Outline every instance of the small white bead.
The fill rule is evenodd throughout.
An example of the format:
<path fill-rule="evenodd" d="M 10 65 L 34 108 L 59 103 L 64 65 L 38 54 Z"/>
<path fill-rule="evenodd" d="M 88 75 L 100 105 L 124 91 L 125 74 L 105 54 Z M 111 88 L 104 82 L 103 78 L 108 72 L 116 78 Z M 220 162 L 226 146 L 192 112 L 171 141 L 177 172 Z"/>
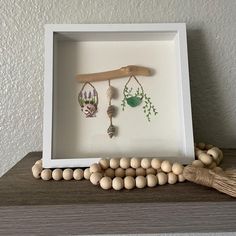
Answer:
<path fill-rule="evenodd" d="M 121 177 L 122 179 L 125 175 L 125 170 L 120 167 L 116 169 L 115 170 L 115 176 L 117 177 Z"/>
<path fill-rule="evenodd" d="M 167 175 L 163 172 L 159 172 L 158 174 L 157 172 L 158 184 L 161 185 L 165 185 L 167 183 L 168 179 Z"/>
<path fill-rule="evenodd" d="M 115 174 L 115 171 L 113 169 L 109 168 L 105 170 L 104 175 L 105 176 L 112 178 L 114 178 Z"/>
<path fill-rule="evenodd" d="M 124 179 L 124 188 L 127 189 L 133 189 L 135 186 L 135 179 L 131 176 L 126 176 Z"/>
<path fill-rule="evenodd" d="M 125 176 L 130 176 L 135 177 L 136 175 L 136 170 L 132 168 L 129 168 L 125 170 Z"/>
<path fill-rule="evenodd" d="M 141 161 L 141 167 L 144 167 L 142 168 L 147 169 L 151 167 L 151 159 L 147 158 L 143 158 Z"/>
<path fill-rule="evenodd" d="M 61 175 L 63 175 L 63 179 L 66 180 L 71 180 L 73 177 L 73 170 L 69 168 L 63 170 L 63 174 Z"/>
<path fill-rule="evenodd" d="M 148 174 L 146 177 L 147 182 L 147 186 L 150 187 L 155 187 L 157 185 L 158 181 L 157 176 L 156 176 L 152 174 Z"/>
<path fill-rule="evenodd" d="M 81 169 L 75 169 L 73 173 L 73 177 L 75 180 L 79 180 L 83 179 L 84 175 L 83 170 Z"/>
<path fill-rule="evenodd" d="M 184 174 L 180 174 L 179 176 L 178 174 L 178 181 L 180 182 L 184 182 L 186 180 L 184 176 L 182 175 Z"/>
<path fill-rule="evenodd" d="M 86 168 L 84 171 L 84 178 L 88 180 L 89 180 L 91 175 L 90 170 L 90 168 Z"/>
<path fill-rule="evenodd" d="M 146 170 L 144 168 L 140 167 L 136 169 L 136 176 L 145 176 L 146 174 Z"/>
<path fill-rule="evenodd" d="M 147 183 L 146 177 L 142 176 L 137 176 L 135 179 L 137 189 L 138 188 L 142 188 L 146 187 L 146 181 Z"/>
<path fill-rule="evenodd" d="M 101 168 L 105 170 L 105 169 L 109 168 L 109 163 L 111 162 L 107 159 L 101 158 L 103 159 L 100 159 L 99 163 L 101 167 Z"/>
<path fill-rule="evenodd" d="M 110 168 L 115 169 L 117 169 L 119 166 L 119 162 L 120 162 L 118 158 L 111 158 L 110 161 Z"/>
<path fill-rule="evenodd" d="M 41 177 L 42 179 L 47 181 L 51 179 L 52 177 L 52 171 L 49 169 L 44 169 L 41 173 Z"/>
<path fill-rule="evenodd" d="M 62 178 L 62 173 L 63 173 L 61 169 L 54 169 L 52 172 L 52 178 L 57 181 L 61 180 Z"/>
<path fill-rule="evenodd" d="M 124 183 L 123 179 L 119 177 L 115 177 L 112 181 L 112 186 L 114 190 L 119 190 L 123 189 L 124 185 Z"/>
<path fill-rule="evenodd" d="M 90 172 L 91 174 L 97 172 L 101 172 L 101 168 L 99 164 L 95 163 L 91 165 L 90 168 Z"/>
<path fill-rule="evenodd" d="M 213 158 L 209 155 L 205 153 L 201 153 L 198 158 L 199 160 L 203 162 L 204 165 L 209 165 L 213 162 Z"/>
<path fill-rule="evenodd" d="M 175 162 L 172 166 L 172 172 L 177 175 L 182 174 L 184 167 L 183 165 L 177 162 Z"/>
<path fill-rule="evenodd" d="M 198 167 L 204 167 L 204 164 L 199 160 L 194 160 L 192 163 L 193 166 Z"/>
<path fill-rule="evenodd" d="M 140 167 L 141 165 L 141 159 L 139 158 L 134 158 L 136 157 L 132 158 L 131 157 L 130 166 L 135 169 L 136 169 Z"/>
<path fill-rule="evenodd" d="M 35 164 L 32 168 L 32 173 L 34 178 L 39 179 L 41 175 L 42 169 L 43 171 L 42 165 L 41 167 L 38 163 L 36 166 Z"/>
<path fill-rule="evenodd" d="M 151 168 L 146 169 L 146 175 L 151 174 L 156 175 L 157 173 L 156 169 L 155 169 L 151 167 Z"/>
<path fill-rule="evenodd" d="M 91 174 L 90 178 L 90 182 L 94 185 L 98 185 L 99 183 L 99 182 L 103 176 L 102 175 L 100 172 L 95 172 Z"/>
<path fill-rule="evenodd" d="M 120 161 L 120 167 L 124 169 L 126 169 L 130 167 L 130 159 L 128 158 L 121 158 Z"/>
<path fill-rule="evenodd" d="M 152 168 L 156 169 L 156 170 L 161 168 L 161 165 L 162 161 L 156 158 L 153 158 L 151 162 L 151 164 Z"/>
<path fill-rule="evenodd" d="M 169 172 L 168 175 L 168 183 L 171 184 L 175 184 L 176 183 L 178 179 L 177 174 L 176 176 L 173 172 Z"/>
<path fill-rule="evenodd" d="M 112 179 L 109 177 L 102 177 L 100 181 L 100 184 L 101 188 L 106 190 L 111 189 L 112 185 Z"/>
<path fill-rule="evenodd" d="M 37 164 L 41 166 L 42 166 L 42 159 L 38 160 L 35 162 L 35 165 L 37 165 Z"/>
<path fill-rule="evenodd" d="M 168 173 L 172 171 L 172 167 L 171 163 L 167 160 L 166 160 L 162 162 L 161 167 L 162 171 Z"/>

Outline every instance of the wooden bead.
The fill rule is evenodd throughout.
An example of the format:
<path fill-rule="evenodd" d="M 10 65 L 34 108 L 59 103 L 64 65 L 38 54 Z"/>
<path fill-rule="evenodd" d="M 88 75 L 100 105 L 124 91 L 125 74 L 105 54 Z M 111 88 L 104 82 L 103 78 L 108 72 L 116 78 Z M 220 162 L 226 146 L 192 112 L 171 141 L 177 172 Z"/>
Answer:
<path fill-rule="evenodd" d="M 126 169 L 130 167 L 130 159 L 128 158 L 124 158 L 124 157 L 120 159 L 120 167 L 124 169 Z"/>
<path fill-rule="evenodd" d="M 158 184 L 161 185 L 165 185 L 167 183 L 168 179 L 167 175 L 163 172 L 159 172 L 158 174 L 157 172 Z"/>
<path fill-rule="evenodd" d="M 182 174 L 184 167 L 183 165 L 177 162 L 173 163 L 172 167 L 172 171 L 175 175 L 179 175 Z"/>
<path fill-rule="evenodd" d="M 121 177 L 122 179 L 125 175 L 125 170 L 120 167 L 116 169 L 115 170 L 115 176 L 117 177 Z"/>
<path fill-rule="evenodd" d="M 151 161 L 151 167 L 155 169 L 156 169 L 156 170 L 161 168 L 161 165 L 162 161 L 156 158 L 153 158 Z"/>
<path fill-rule="evenodd" d="M 216 163 L 218 165 L 219 165 L 222 159 L 221 156 L 221 154 L 223 158 L 223 156 L 222 152 L 217 148 L 216 147 L 209 149 L 207 152 L 207 154 L 211 156 Z"/>
<path fill-rule="evenodd" d="M 195 156 L 198 158 L 201 153 L 203 153 L 205 152 L 197 148 L 195 150 Z"/>
<path fill-rule="evenodd" d="M 97 172 L 101 172 L 101 168 L 99 164 L 95 163 L 91 165 L 90 168 L 90 172 L 91 174 Z"/>
<path fill-rule="evenodd" d="M 135 179 L 136 187 L 138 188 L 142 188 L 146 187 L 146 181 L 147 183 L 146 177 L 142 176 L 137 176 Z"/>
<path fill-rule="evenodd" d="M 115 158 L 111 158 L 110 161 L 110 168 L 115 169 L 117 169 L 119 166 L 119 159 Z"/>
<path fill-rule="evenodd" d="M 65 169 L 64 168 L 62 175 L 64 180 L 71 180 L 73 177 L 73 170 L 69 168 Z"/>
<path fill-rule="evenodd" d="M 134 188 L 135 186 L 135 179 L 131 176 L 126 176 L 124 179 L 124 187 L 125 189 L 129 189 L 129 190 Z"/>
<path fill-rule="evenodd" d="M 178 179 L 177 174 L 176 176 L 173 172 L 169 172 L 168 175 L 168 183 L 171 184 L 175 184 L 176 183 Z"/>
<path fill-rule="evenodd" d="M 167 160 L 166 160 L 161 163 L 161 167 L 162 171 L 168 173 L 172 171 L 172 167 L 171 163 Z"/>
<path fill-rule="evenodd" d="M 144 168 L 140 167 L 136 169 L 136 176 L 145 176 L 146 174 L 146 170 Z"/>
<path fill-rule="evenodd" d="M 132 158 L 131 158 L 130 162 L 130 166 L 135 169 L 139 168 L 141 165 L 141 159 L 139 158 L 134 158 L 136 157 Z"/>
<path fill-rule="evenodd" d="M 115 177 L 112 181 L 112 188 L 115 190 L 119 190 L 123 189 L 124 185 L 124 182 L 122 178 L 120 177 Z"/>
<path fill-rule="evenodd" d="M 146 175 L 151 174 L 156 175 L 157 172 L 156 169 L 155 169 L 151 167 L 151 168 L 146 169 Z"/>
<path fill-rule="evenodd" d="M 130 176 L 135 177 L 136 175 L 136 170 L 132 168 L 129 168 L 125 170 L 125 176 Z"/>
<path fill-rule="evenodd" d="M 84 171 L 84 178 L 88 180 L 89 180 L 91 175 L 90 170 L 90 168 L 86 168 Z"/>
<path fill-rule="evenodd" d="M 184 176 L 182 175 L 184 174 L 180 174 L 179 176 L 178 174 L 178 181 L 180 182 L 184 182 L 186 180 Z"/>
<path fill-rule="evenodd" d="M 222 172 L 224 170 L 222 168 L 217 166 L 217 167 L 214 168 L 213 171 L 218 172 Z"/>
<path fill-rule="evenodd" d="M 99 163 L 102 169 L 104 170 L 108 168 L 109 168 L 109 162 L 111 162 L 107 159 L 102 158 L 102 159 L 99 160 Z"/>
<path fill-rule="evenodd" d="M 202 143 L 198 143 L 197 146 L 199 149 L 204 150 L 205 148 L 205 143 L 201 142 Z"/>
<path fill-rule="evenodd" d="M 114 178 L 115 174 L 115 171 L 113 169 L 109 168 L 105 170 L 104 175 L 105 176 L 112 178 Z"/>
<path fill-rule="evenodd" d="M 37 164 L 41 166 L 42 166 L 42 159 L 38 160 L 35 162 L 35 165 L 37 165 Z"/>
<path fill-rule="evenodd" d="M 115 97 L 115 91 L 116 91 L 114 87 L 113 86 L 109 86 L 107 90 L 107 98 L 110 100 Z"/>
<path fill-rule="evenodd" d="M 213 162 L 213 158 L 209 155 L 205 153 L 201 153 L 198 158 L 199 158 L 200 162 L 201 160 L 204 165 L 209 165 Z"/>
<path fill-rule="evenodd" d="M 52 172 L 52 176 L 53 180 L 54 180 L 58 181 L 62 179 L 63 176 L 62 175 L 63 171 L 60 169 L 54 169 Z"/>
<path fill-rule="evenodd" d="M 147 169 L 151 167 L 151 159 L 149 158 L 143 158 L 141 161 L 141 167 L 145 169 Z"/>
<path fill-rule="evenodd" d="M 214 147 L 212 144 L 206 144 L 205 147 L 206 150 L 208 150 Z"/>
<path fill-rule="evenodd" d="M 204 164 L 199 160 L 194 160 L 192 163 L 193 166 L 198 167 L 204 167 Z"/>
<path fill-rule="evenodd" d="M 99 183 L 99 182 L 103 176 L 100 172 L 95 172 L 91 174 L 90 178 L 90 182 L 94 185 L 98 185 Z"/>
<path fill-rule="evenodd" d="M 157 176 L 152 174 L 148 174 L 146 177 L 147 185 L 149 187 L 155 187 L 157 185 L 158 181 Z"/>
<path fill-rule="evenodd" d="M 42 165 L 38 164 L 34 164 L 32 168 L 32 173 L 35 169 L 36 170 L 40 172 L 42 172 L 43 168 L 42 169 Z"/>
<path fill-rule="evenodd" d="M 49 169 L 44 169 L 41 173 L 41 178 L 46 181 L 50 180 L 52 177 L 52 171 Z"/>
<path fill-rule="evenodd" d="M 84 175 L 84 173 L 82 169 L 75 169 L 73 172 L 73 177 L 75 180 L 79 180 L 83 179 Z"/>
<path fill-rule="evenodd" d="M 32 169 L 32 173 L 34 178 L 39 179 L 41 175 L 42 170 L 44 170 L 41 168 L 43 167 L 37 164 L 33 166 Z"/>
<path fill-rule="evenodd" d="M 102 177 L 100 181 L 100 184 L 101 188 L 106 190 L 111 189 L 112 185 L 112 179 L 109 177 Z"/>
<path fill-rule="evenodd" d="M 215 169 L 213 168 L 217 167 L 217 165 L 215 161 L 214 161 L 207 167 L 210 169 Z"/>

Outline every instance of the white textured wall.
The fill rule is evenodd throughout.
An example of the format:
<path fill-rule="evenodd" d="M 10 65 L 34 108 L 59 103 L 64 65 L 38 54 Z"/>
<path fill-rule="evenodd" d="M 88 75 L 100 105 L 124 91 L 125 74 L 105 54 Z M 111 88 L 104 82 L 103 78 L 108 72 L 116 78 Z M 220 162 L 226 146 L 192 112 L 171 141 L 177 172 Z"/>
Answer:
<path fill-rule="evenodd" d="M 31 151 L 42 150 L 43 90 L 43 72 L 44 24 L 49 23 L 129 23 L 172 22 L 186 22 L 188 30 L 188 39 L 191 85 L 195 140 L 201 140 L 225 147 L 236 147 L 236 32 L 236 0 L 164 0 L 160 1 L 148 0 L 54 0 L 0 0 L 0 81 L 1 85 L 0 96 L 0 176 L 26 154 Z"/>

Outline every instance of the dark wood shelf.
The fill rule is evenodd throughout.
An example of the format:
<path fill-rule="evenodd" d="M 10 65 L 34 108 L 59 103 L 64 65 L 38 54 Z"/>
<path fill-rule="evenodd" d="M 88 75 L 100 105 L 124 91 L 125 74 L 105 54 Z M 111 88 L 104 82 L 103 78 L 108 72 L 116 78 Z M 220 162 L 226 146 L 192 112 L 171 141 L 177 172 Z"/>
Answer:
<path fill-rule="evenodd" d="M 232 232 L 236 231 L 236 199 L 209 188 L 193 184 L 189 182 L 143 189 L 125 190 L 119 191 L 111 190 L 107 191 L 93 185 L 88 181 L 47 181 L 37 180 L 32 177 L 31 170 L 32 165 L 36 160 L 41 158 L 41 153 L 30 153 L 0 179 L 0 235 L 13 234 L 19 235 L 34 234 L 44 235 L 73 234 L 106 234 L 143 233 L 198 232 Z M 225 157 L 222 167 L 236 167 L 236 150 L 224 150 Z"/>

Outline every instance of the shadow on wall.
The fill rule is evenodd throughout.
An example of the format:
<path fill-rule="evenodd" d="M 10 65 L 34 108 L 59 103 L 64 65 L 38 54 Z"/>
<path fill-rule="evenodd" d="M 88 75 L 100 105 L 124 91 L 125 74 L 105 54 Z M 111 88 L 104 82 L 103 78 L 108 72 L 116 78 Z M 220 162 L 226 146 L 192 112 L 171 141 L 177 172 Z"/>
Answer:
<path fill-rule="evenodd" d="M 211 142 L 215 145 L 220 145 L 222 142 L 222 133 L 224 137 L 230 132 L 229 128 L 225 123 L 222 115 L 225 111 L 224 110 L 222 93 L 222 89 L 217 81 L 221 78 L 217 78 L 217 74 L 210 56 L 209 48 L 207 46 L 207 42 L 203 32 L 199 30 L 188 30 L 188 50 L 189 62 L 190 78 L 191 96 L 192 108 L 193 120 L 194 136 L 195 142 L 203 141 L 204 142 Z"/>

